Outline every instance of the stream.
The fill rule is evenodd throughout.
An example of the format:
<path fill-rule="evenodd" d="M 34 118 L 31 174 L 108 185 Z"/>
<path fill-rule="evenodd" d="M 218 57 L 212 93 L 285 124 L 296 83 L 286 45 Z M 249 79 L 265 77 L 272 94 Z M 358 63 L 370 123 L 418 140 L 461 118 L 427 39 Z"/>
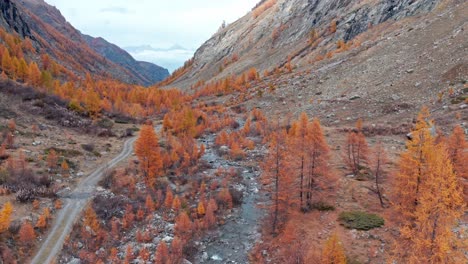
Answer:
<path fill-rule="evenodd" d="M 257 241 L 261 238 L 260 229 L 261 218 L 264 216 L 264 211 L 257 206 L 263 200 L 259 191 L 258 179 L 260 175 L 260 171 L 258 167 L 251 167 L 244 165 L 245 161 L 236 162 L 225 159 L 218 154 L 214 147 L 215 135 L 209 135 L 201 139 L 208 147 L 202 159 L 211 164 L 213 169 L 207 170 L 207 173 L 213 173 L 220 167 L 227 169 L 233 167 L 241 172 L 242 178 L 241 182 L 235 183 L 231 187 L 243 192 L 242 204 L 234 208 L 229 215 L 226 216 L 224 225 L 219 226 L 216 230 L 208 232 L 202 239 L 197 242 L 199 250 L 195 258 L 195 263 L 249 263 L 249 253 Z M 258 155 L 260 151 L 254 150 L 247 155 L 247 160 L 252 159 L 252 155 Z"/>

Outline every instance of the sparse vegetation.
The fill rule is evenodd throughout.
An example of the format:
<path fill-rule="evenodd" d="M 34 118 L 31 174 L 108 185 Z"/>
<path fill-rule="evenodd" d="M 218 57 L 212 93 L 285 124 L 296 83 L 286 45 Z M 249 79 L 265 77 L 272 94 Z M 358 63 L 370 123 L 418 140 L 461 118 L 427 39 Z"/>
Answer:
<path fill-rule="evenodd" d="M 276 4 L 277 0 L 263 0 L 253 9 L 252 14 L 255 19 L 257 18 L 263 13 L 267 10 L 274 6 Z"/>
<path fill-rule="evenodd" d="M 340 213 L 339 218 L 340 223 L 347 228 L 351 229 L 364 230 L 368 230 L 379 227 L 383 226 L 385 222 L 384 219 L 377 215 L 358 211 L 353 211 L 351 212 L 344 212 Z"/>

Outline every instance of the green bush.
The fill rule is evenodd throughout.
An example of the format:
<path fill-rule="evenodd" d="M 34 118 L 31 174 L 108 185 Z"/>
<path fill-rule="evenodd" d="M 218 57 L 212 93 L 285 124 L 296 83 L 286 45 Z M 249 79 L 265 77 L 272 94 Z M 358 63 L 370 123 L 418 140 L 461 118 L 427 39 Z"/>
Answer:
<path fill-rule="evenodd" d="M 325 203 L 327 202 L 320 201 L 312 204 L 312 208 L 317 210 L 320 211 L 334 211 L 335 209 L 336 208 L 332 205 Z"/>
<path fill-rule="evenodd" d="M 109 129 L 113 128 L 114 124 L 115 123 L 111 120 L 107 118 L 102 118 L 104 119 L 99 120 L 97 124 L 98 124 L 98 126 L 102 128 Z"/>
<path fill-rule="evenodd" d="M 379 227 L 383 226 L 385 222 L 383 218 L 375 214 L 371 214 L 363 212 L 357 211 L 353 211 L 349 212 L 343 212 L 339 214 L 339 220 L 344 227 L 351 229 L 364 230 L 368 230 Z"/>

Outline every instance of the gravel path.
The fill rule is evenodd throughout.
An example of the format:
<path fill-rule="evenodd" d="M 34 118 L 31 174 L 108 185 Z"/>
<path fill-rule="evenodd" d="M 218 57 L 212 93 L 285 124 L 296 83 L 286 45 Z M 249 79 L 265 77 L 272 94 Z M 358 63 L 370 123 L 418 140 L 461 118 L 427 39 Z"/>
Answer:
<path fill-rule="evenodd" d="M 60 251 L 66 238 L 70 233 L 73 226 L 82 211 L 88 202 L 93 196 L 96 185 L 101 179 L 107 170 L 115 166 L 133 153 L 133 145 L 136 139 L 137 138 L 130 138 L 125 143 L 122 152 L 111 161 L 101 166 L 91 174 L 81 181 L 75 190 L 65 197 L 63 209 L 58 213 L 47 237 L 31 262 L 32 264 L 36 264 L 52 263 Z"/>

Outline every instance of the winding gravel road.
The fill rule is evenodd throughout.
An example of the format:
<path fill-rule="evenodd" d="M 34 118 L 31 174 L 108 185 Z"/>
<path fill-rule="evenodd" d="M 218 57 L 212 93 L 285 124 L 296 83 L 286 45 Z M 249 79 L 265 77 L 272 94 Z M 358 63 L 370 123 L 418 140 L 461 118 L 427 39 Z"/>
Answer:
<path fill-rule="evenodd" d="M 65 201 L 63 207 L 56 217 L 51 227 L 51 229 L 47 237 L 31 262 L 33 264 L 44 264 L 53 263 L 56 257 L 61 250 L 66 237 L 69 235 L 74 224 L 82 211 L 88 202 L 93 196 L 95 188 L 107 170 L 117 165 L 117 164 L 131 155 L 133 151 L 133 145 L 136 139 L 137 138 L 130 138 L 125 143 L 122 152 L 112 160 L 100 167 L 80 182 L 75 190 L 65 197 Z"/>

